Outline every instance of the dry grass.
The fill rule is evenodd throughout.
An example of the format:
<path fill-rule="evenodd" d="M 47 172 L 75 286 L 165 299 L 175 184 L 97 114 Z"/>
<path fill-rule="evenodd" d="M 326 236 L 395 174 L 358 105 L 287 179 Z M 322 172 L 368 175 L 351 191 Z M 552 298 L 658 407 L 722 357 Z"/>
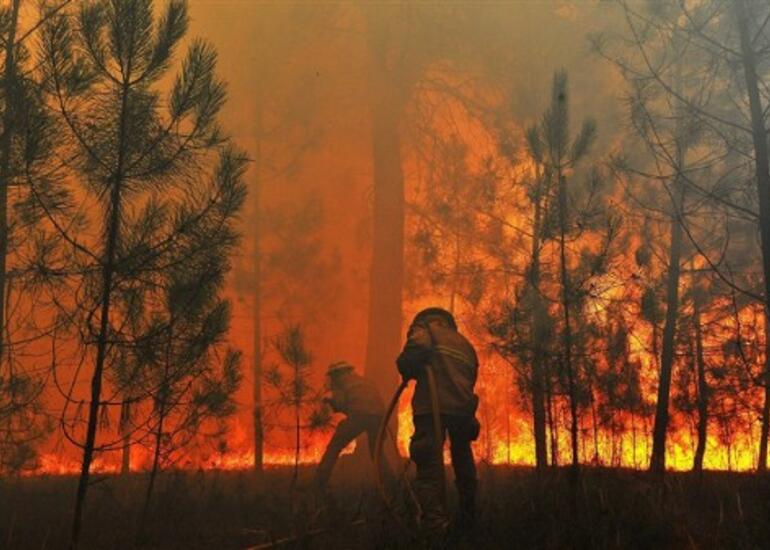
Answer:
<path fill-rule="evenodd" d="M 529 469 L 481 467 L 479 527 L 472 539 L 455 545 L 470 548 L 762 548 L 770 542 L 770 479 L 738 474 L 708 473 L 702 478 L 686 474 L 671 474 L 663 484 L 638 471 L 585 470 L 575 493 L 566 472 L 554 472 L 539 478 Z M 299 540 L 286 543 L 283 548 L 403 548 L 420 544 L 387 515 L 376 495 L 348 458 L 339 467 L 334 487 L 335 506 L 322 508 L 306 491 L 290 496 L 291 469 L 270 469 L 260 481 L 250 472 L 167 473 L 161 476 L 146 539 L 136 541 L 136 524 L 146 481 L 143 475 L 103 478 L 92 487 L 87 511 L 84 546 L 88 548 L 243 548 L 299 535 Z M 0 548 L 66 548 L 76 479 L 69 477 L 0 480 Z M 312 472 L 306 468 L 301 475 L 306 484 Z M 339 479 L 342 472 L 353 473 L 346 479 Z M 316 531 L 312 537 L 301 536 L 308 531 Z"/>

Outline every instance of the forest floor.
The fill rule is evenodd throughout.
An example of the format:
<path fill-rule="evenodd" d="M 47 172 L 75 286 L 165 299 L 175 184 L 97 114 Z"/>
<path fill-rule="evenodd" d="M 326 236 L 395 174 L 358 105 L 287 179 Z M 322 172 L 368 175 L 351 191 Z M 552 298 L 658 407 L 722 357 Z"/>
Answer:
<path fill-rule="evenodd" d="M 770 477 L 734 473 L 668 474 L 663 483 L 642 472 L 601 469 L 584 469 L 576 485 L 565 469 L 538 476 L 531 469 L 480 465 L 479 520 L 475 534 L 451 546 L 462 548 L 770 548 Z M 84 529 L 83 548 L 210 548 L 223 549 L 268 548 L 272 540 L 282 548 L 418 548 L 422 546 L 402 521 L 394 520 L 352 459 L 344 456 L 333 480 L 333 505 L 320 505 L 307 489 L 313 469 L 302 467 L 296 491 L 291 492 L 291 468 L 269 468 L 260 479 L 250 472 L 175 472 L 161 475 L 143 537 L 136 536 L 146 484 L 146 475 L 100 476 L 90 490 Z M 66 548 L 77 478 L 66 476 L 0 479 L 0 548 L 17 549 Z"/>

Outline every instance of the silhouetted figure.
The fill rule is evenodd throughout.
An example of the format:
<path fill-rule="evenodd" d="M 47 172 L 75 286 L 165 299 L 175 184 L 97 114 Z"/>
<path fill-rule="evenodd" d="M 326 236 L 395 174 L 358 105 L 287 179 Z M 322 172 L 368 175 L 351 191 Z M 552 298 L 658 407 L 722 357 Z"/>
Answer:
<path fill-rule="evenodd" d="M 347 362 L 342 361 L 329 365 L 327 373 L 330 382 L 331 396 L 324 399 L 334 411 L 345 414 L 346 418 L 339 423 L 324 453 L 316 472 L 316 483 L 320 490 L 325 491 L 340 452 L 359 435 L 366 432 L 368 440 L 370 456 L 373 456 L 377 435 L 385 410 L 383 401 L 378 391 L 372 383 L 354 372 L 354 367 Z"/>
<path fill-rule="evenodd" d="M 469 341 L 457 331 L 456 323 L 450 312 L 439 308 L 429 308 L 418 313 L 409 328 L 407 342 L 397 360 L 398 370 L 404 378 L 417 380 L 412 403 L 414 422 L 414 433 L 411 439 L 409 453 L 417 468 L 415 487 L 423 511 L 423 524 L 431 536 L 445 535 L 449 524 L 443 496 L 443 461 L 439 457 L 436 447 L 429 382 L 426 369 L 430 365 L 434 372 L 441 423 L 441 448 L 447 432 L 450 440 L 451 457 L 460 503 L 458 526 L 462 529 L 469 529 L 474 522 L 477 479 L 471 442 L 478 438 L 480 426 L 475 416 L 479 400 L 474 391 L 478 369 L 477 355 Z"/>

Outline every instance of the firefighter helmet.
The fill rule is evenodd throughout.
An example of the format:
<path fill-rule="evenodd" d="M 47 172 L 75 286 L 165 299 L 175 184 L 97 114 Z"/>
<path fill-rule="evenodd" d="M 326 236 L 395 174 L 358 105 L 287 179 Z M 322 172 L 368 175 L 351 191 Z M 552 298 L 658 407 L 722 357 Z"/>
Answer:
<path fill-rule="evenodd" d="M 332 376 L 345 372 L 354 370 L 354 366 L 345 361 L 338 361 L 329 365 L 327 371 L 327 375 L 331 377 Z"/>
<path fill-rule="evenodd" d="M 448 311 L 439 307 L 429 307 L 421 311 L 414 317 L 413 324 L 415 324 L 424 319 L 435 316 L 440 317 L 446 321 L 453 330 L 457 330 L 457 325 L 453 315 Z"/>

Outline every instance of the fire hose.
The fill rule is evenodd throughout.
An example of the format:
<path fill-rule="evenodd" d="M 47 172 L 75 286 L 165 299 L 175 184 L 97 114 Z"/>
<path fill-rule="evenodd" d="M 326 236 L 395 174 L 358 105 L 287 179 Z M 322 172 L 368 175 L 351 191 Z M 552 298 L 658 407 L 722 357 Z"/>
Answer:
<path fill-rule="evenodd" d="M 443 362 L 443 356 L 434 352 L 435 344 L 433 333 L 427 322 L 424 326 L 430 335 L 431 345 L 431 362 L 425 365 L 426 375 L 430 397 L 432 420 L 434 432 L 434 449 L 441 473 L 440 491 L 442 506 L 447 509 L 446 477 L 443 458 L 443 431 L 437 387 L 434 370 L 436 360 Z M 375 444 L 374 459 L 375 475 L 378 491 L 388 511 L 398 523 L 402 524 L 401 520 L 392 508 L 386 491 L 381 469 L 384 442 L 388 430 L 388 426 L 398 404 L 401 396 L 409 384 L 409 379 L 404 379 L 394 393 L 381 423 Z M 420 505 L 418 500 L 414 498 L 418 511 L 418 522 L 420 511 Z"/>
<path fill-rule="evenodd" d="M 431 362 L 425 365 L 426 375 L 430 397 L 432 418 L 434 433 L 434 449 L 441 473 L 441 484 L 440 491 L 442 506 L 447 509 L 446 478 L 443 457 L 443 433 L 437 387 L 434 370 L 436 361 L 444 361 L 443 356 L 434 352 L 435 342 L 431 328 L 426 323 L 425 327 L 430 335 L 431 345 Z M 389 500 L 382 475 L 382 461 L 385 438 L 389 431 L 388 426 L 403 393 L 409 385 L 409 379 L 404 379 L 394 393 L 379 428 L 375 444 L 374 459 L 375 477 L 378 491 L 386 508 L 395 521 L 403 527 L 408 528 L 392 507 Z M 250 547 L 246 550 L 265 550 L 288 544 L 297 544 L 303 537 L 293 536 Z M 417 523 L 421 514 L 421 506 L 405 476 L 406 468 L 402 474 L 405 479 L 417 511 Z M 304 537 L 310 537 L 329 532 L 330 528 L 318 528 L 308 532 Z M 357 520 L 349 525 L 365 525 L 365 520 Z"/>

